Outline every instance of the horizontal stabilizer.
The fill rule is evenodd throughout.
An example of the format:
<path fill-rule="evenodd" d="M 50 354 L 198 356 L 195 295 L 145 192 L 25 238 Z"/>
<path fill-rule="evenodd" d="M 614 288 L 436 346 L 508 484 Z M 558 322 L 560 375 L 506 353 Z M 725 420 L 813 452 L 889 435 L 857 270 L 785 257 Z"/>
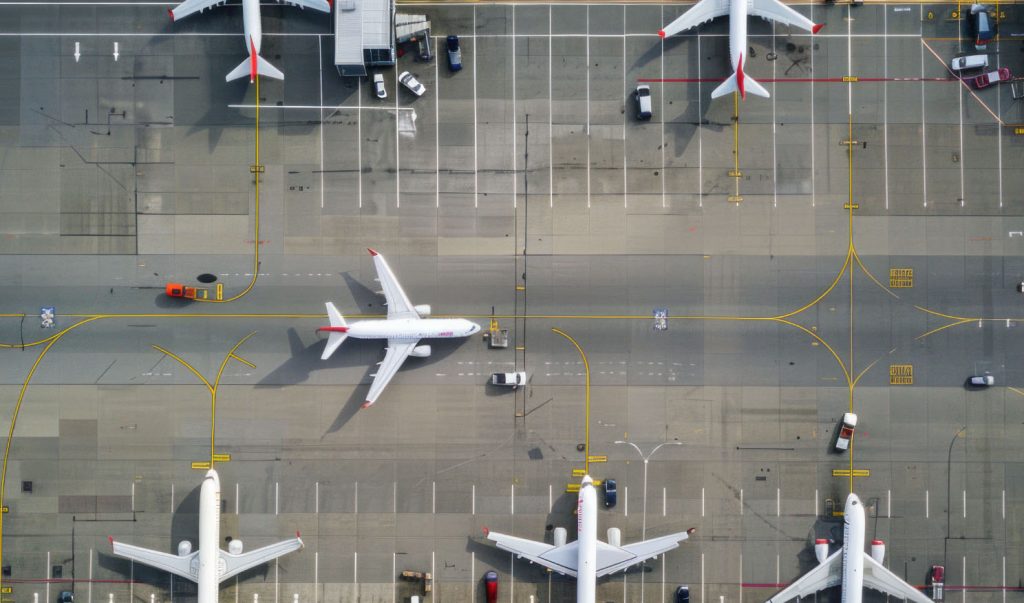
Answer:
<path fill-rule="evenodd" d="M 738 83 L 738 74 L 743 73 L 739 71 L 734 73 L 715 89 L 711 94 L 711 98 L 718 98 L 733 92 L 741 92 L 741 97 L 745 98 L 746 92 L 767 98 L 770 97 L 769 92 L 758 82 L 747 74 L 743 74 L 742 78 L 743 84 L 742 90 Z"/>
<path fill-rule="evenodd" d="M 284 80 L 284 74 L 279 70 L 259 55 L 255 55 L 255 62 L 252 56 L 248 57 L 226 76 L 226 81 L 231 81 L 249 76 L 251 82 L 253 82 L 257 73 L 266 77 L 280 80 Z"/>

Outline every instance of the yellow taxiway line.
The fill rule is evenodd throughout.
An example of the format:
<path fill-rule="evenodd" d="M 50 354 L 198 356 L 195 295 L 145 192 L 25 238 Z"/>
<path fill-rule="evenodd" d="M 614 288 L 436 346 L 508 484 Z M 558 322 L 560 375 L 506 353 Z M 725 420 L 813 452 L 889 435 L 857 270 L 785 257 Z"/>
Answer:
<path fill-rule="evenodd" d="M 590 448 L 590 374 L 589 363 L 585 354 L 582 348 L 574 338 L 565 332 L 557 328 L 552 328 L 551 331 L 568 339 L 578 352 L 584 364 L 585 372 L 585 429 L 584 458 L 585 472 L 589 476 Z"/>

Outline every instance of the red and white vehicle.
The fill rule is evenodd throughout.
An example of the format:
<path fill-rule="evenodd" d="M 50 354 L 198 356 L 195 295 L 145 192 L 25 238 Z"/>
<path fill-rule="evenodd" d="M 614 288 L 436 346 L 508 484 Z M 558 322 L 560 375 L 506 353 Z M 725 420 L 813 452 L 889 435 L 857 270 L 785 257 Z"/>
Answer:
<path fill-rule="evenodd" d="M 835 449 L 840 452 L 846 451 L 849 447 L 857 422 L 857 415 L 853 413 L 844 413 L 842 424 L 835 445 Z"/>
<path fill-rule="evenodd" d="M 986 88 L 992 84 L 998 83 L 1004 81 L 1008 81 L 1012 77 L 1009 68 L 1004 67 L 994 71 L 976 76 L 972 81 L 975 88 L 980 89 Z"/>

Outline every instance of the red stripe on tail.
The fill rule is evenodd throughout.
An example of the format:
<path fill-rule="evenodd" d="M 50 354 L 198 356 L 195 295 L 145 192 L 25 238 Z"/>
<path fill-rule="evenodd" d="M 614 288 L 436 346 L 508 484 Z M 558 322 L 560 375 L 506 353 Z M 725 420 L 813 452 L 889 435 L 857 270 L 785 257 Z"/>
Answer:
<path fill-rule="evenodd" d="M 250 83 L 254 82 L 257 76 L 258 68 L 258 54 L 254 42 L 255 41 L 250 37 L 250 59 L 251 63 L 250 78 Z"/>
<path fill-rule="evenodd" d="M 745 99 L 745 87 L 744 82 L 743 61 L 743 57 L 742 52 L 739 57 L 738 65 L 736 70 L 737 84 L 741 97 L 741 98 Z"/>

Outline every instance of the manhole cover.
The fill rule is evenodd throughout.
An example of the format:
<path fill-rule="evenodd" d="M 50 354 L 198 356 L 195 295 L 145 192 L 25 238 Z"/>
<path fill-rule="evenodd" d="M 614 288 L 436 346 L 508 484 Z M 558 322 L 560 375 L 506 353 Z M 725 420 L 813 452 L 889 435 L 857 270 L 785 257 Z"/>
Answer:
<path fill-rule="evenodd" d="M 211 283 L 215 282 L 218 278 L 214 275 L 209 273 L 205 273 L 198 276 L 197 280 L 202 283 Z"/>

